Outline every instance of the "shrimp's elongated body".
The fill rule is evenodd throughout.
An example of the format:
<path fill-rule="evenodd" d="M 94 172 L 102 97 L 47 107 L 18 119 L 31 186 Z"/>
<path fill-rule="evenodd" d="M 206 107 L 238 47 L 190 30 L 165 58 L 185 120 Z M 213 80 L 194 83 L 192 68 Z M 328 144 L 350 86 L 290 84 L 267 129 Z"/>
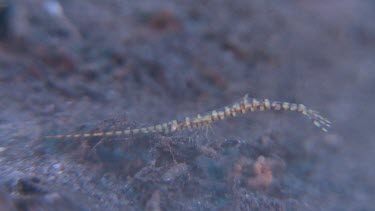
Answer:
<path fill-rule="evenodd" d="M 197 128 L 201 128 L 210 124 L 216 121 L 220 121 L 230 117 L 235 117 L 238 115 L 248 112 L 271 110 L 278 111 L 293 111 L 298 112 L 309 118 L 315 126 L 326 132 L 331 123 L 328 119 L 320 115 L 318 112 L 308 108 L 302 104 L 298 104 L 286 102 L 272 101 L 265 99 L 260 100 L 255 98 L 251 98 L 246 95 L 241 99 L 233 104 L 217 110 L 213 110 L 203 115 L 199 114 L 194 117 L 186 117 L 181 120 L 174 120 L 167 122 L 147 127 L 143 127 L 139 128 L 122 130 L 102 132 L 79 134 L 58 135 L 46 136 L 49 139 L 60 139 L 83 138 L 110 136 L 131 136 L 139 134 L 160 133 L 166 134 L 189 129 Z"/>

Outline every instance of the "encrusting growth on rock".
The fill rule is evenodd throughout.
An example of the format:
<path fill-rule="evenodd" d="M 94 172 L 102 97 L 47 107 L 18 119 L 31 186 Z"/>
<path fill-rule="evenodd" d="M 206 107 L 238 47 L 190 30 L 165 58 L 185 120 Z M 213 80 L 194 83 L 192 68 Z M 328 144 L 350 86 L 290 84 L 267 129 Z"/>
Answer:
<path fill-rule="evenodd" d="M 273 177 L 272 173 L 269 166 L 266 161 L 265 157 L 261 156 L 259 156 L 253 166 L 253 170 L 255 175 L 253 178 L 248 179 L 247 183 L 249 187 L 256 189 L 262 188 L 266 188 L 272 183 Z"/>
<path fill-rule="evenodd" d="M 216 121 L 224 120 L 229 117 L 235 117 L 239 114 L 244 114 L 248 111 L 253 112 L 258 110 L 261 111 L 267 110 L 282 111 L 294 111 L 302 114 L 310 119 L 315 126 L 326 132 L 329 127 L 331 122 L 327 119 L 319 114 L 318 112 L 308 108 L 302 104 L 298 104 L 286 102 L 272 101 L 267 99 L 261 100 L 255 98 L 251 98 L 245 95 L 242 99 L 232 105 L 226 106 L 222 109 L 218 110 L 214 110 L 203 115 L 199 114 L 195 117 L 186 117 L 181 120 L 175 120 L 147 127 L 114 131 L 79 134 L 57 135 L 45 136 L 49 139 L 60 139 L 83 138 L 110 136 L 131 136 L 139 134 L 162 133 L 166 134 L 189 129 L 199 128 L 203 128 Z"/>

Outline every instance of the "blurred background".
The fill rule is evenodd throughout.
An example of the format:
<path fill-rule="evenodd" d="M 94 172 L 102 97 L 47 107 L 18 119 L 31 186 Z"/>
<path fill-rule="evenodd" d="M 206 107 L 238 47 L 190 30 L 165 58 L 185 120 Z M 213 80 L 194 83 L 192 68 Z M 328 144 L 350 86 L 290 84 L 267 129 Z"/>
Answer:
<path fill-rule="evenodd" d="M 89 0 L 0 0 L 0 210 L 48 209 L 73 210 L 137 210 L 141 209 L 156 210 L 233 210 L 370 210 L 375 208 L 375 169 L 373 165 L 375 146 L 373 135 L 374 118 L 375 62 L 375 3 L 371 0 L 328 0 L 324 1 L 292 0 L 287 1 L 241 0 L 226 1 L 222 0 L 178 1 L 156 0 Z M 118 138 L 120 142 L 107 139 L 52 142 L 43 138 L 46 134 L 79 133 L 146 126 L 187 116 L 192 116 L 233 103 L 246 94 L 257 98 L 302 103 L 318 111 L 332 121 L 333 126 L 327 134 L 316 128 L 305 118 L 293 113 L 261 112 L 248 114 L 212 125 L 212 131 L 198 130 L 198 135 L 190 133 L 171 136 L 158 135 L 138 138 Z"/>

